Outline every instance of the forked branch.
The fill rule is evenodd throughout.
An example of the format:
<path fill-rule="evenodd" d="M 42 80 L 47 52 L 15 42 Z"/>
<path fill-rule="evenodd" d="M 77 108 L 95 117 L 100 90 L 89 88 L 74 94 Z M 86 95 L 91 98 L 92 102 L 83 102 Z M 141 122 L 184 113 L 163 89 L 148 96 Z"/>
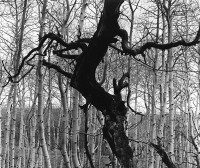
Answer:
<path fill-rule="evenodd" d="M 64 42 L 60 37 L 52 33 L 47 33 L 49 34 L 44 35 L 41 39 L 39 44 L 38 47 L 37 47 L 33 49 L 23 58 L 18 70 L 13 76 L 9 75 L 9 81 L 14 81 L 11 79 L 18 77 L 20 73 L 25 64 L 26 61 L 28 61 L 28 62 L 34 58 L 39 53 L 33 54 L 35 55 L 31 57 L 31 55 L 35 52 L 39 51 L 43 46 L 46 41 L 46 40 L 50 39 L 50 41 L 46 48 L 41 56 L 46 56 L 46 52 L 49 47 L 50 49 L 50 47 L 54 40 L 55 41 L 61 45 L 65 47 L 65 51 L 73 49 L 77 49 L 79 48 L 83 51 L 85 50 L 87 46 L 82 42 L 76 41 L 78 42 L 74 42 L 68 43 Z M 67 77 L 71 78 L 71 74 L 63 71 L 62 69 L 55 65 L 50 63 L 48 63 L 45 61 L 42 63 L 49 68 L 53 68 L 59 72 L 63 74 Z M 72 59 L 72 56 L 67 56 L 69 57 L 62 55 L 62 56 L 57 53 L 60 57 L 64 57 L 68 59 Z M 75 55 L 74 58 L 76 58 L 79 56 Z M 54 51 L 55 53 L 57 52 L 55 51 Z M 28 72 L 30 72 L 29 70 Z"/>
<path fill-rule="evenodd" d="M 134 49 L 130 48 L 128 44 L 128 35 L 125 29 L 119 29 L 118 34 L 122 39 L 122 48 L 124 53 L 132 55 L 134 58 L 137 55 L 141 54 L 143 55 L 146 50 L 149 49 L 153 48 L 163 50 L 165 50 L 179 46 L 187 46 L 187 47 L 196 45 L 197 44 L 200 42 L 199 40 L 200 36 L 200 25 L 199 23 L 199 28 L 195 37 L 193 41 L 189 42 L 188 42 L 183 39 L 179 41 L 165 44 L 159 44 L 155 42 L 148 42 L 141 46 L 141 47 Z"/>

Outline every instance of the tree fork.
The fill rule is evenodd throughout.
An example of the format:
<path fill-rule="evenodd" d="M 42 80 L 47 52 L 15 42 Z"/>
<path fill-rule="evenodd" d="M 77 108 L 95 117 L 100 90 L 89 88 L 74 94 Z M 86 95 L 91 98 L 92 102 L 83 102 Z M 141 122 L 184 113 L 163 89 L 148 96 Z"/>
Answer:
<path fill-rule="evenodd" d="M 82 53 L 78 59 L 75 68 L 71 81 L 71 86 L 77 89 L 86 99 L 90 103 L 94 105 L 97 109 L 101 111 L 105 117 L 105 122 L 103 132 L 104 137 L 108 142 L 113 152 L 118 159 L 121 165 L 125 168 L 129 168 L 133 167 L 132 164 L 133 151 L 129 145 L 129 140 L 125 133 L 124 123 L 127 110 L 124 104 L 118 94 L 112 95 L 106 92 L 95 79 L 95 71 L 97 67 L 105 55 L 109 45 L 115 36 L 116 36 L 119 29 L 118 21 L 117 21 L 119 14 L 119 8 L 123 1 L 124 0 L 106 0 L 105 3 L 103 12 L 99 23 L 97 29 L 85 52 Z"/>

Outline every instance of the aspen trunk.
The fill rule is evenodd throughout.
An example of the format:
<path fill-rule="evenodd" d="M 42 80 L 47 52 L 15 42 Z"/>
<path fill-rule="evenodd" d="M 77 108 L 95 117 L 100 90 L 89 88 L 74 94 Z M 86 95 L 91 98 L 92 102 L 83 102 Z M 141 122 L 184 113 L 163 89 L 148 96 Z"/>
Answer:
<path fill-rule="evenodd" d="M 4 168 L 7 167 L 9 168 L 9 151 L 10 137 L 9 139 L 10 135 L 10 127 L 11 115 L 10 111 L 11 113 L 12 103 L 12 99 L 14 87 L 14 84 L 12 84 L 9 92 L 8 97 L 6 111 L 6 116 L 5 131 L 5 138 L 4 143 L 5 141 L 4 148 L 2 156 L 2 166 L 0 167 Z"/>
<path fill-rule="evenodd" d="M 19 93 L 20 101 L 19 99 L 20 103 L 20 124 L 19 139 L 19 156 L 16 166 L 18 168 L 25 168 L 25 165 L 23 165 L 23 148 L 25 148 L 24 141 L 24 116 L 25 102 L 24 98 L 25 94 L 25 87 L 24 80 L 23 78 L 22 94 Z"/>
<path fill-rule="evenodd" d="M 153 73 L 153 84 L 152 99 L 153 104 L 152 109 L 152 115 L 154 110 L 155 117 L 156 115 L 156 88 L 158 84 L 157 74 L 158 60 L 158 53 L 159 55 L 157 48 L 155 51 L 155 64 L 154 62 L 155 71 Z M 157 21 L 156 36 L 156 41 L 158 41 L 159 37 L 159 28 L 160 30 L 159 23 L 160 10 L 158 5 L 157 14 Z M 154 167 L 157 168 L 159 168 L 160 164 L 159 166 L 160 162 L 160 157 L 156 152 L 155 165 Z M 156 121 L 154 121 L 155 127 L 153 130 L 155 131 L 155 135 L 156 134 Z M 156 139 L 156 138 L 154 135 L 153 139 L 153 143 L 155 143 Z"/>
<path fill-rule="evenodd" d="M 62 144 L 60 145 L 61 149 L 61 152 L 63 156 L 63 162 L 65 167 L 67 168 L 71 168 L 70 160 L 69 157 L 67 149 L 67 147 L 69 139 L 69 123 L 68 106 L 68 102 L 67 97 L 68 91 L 66 94 L 63 87 L 63 78 L 61 74 L 58 74 L 58 79 L 59 89 L 61 96 L 62 108 L 63 106 L 63 112 L 61 124 L 61 136 L 60 140 Z M 65 26 L 67 25 L 70 13 L 70 9 L 69 2 L 68 0 L 66 1 L 67 5 L 67 7 L 68 8 L 64 9 L 64 19 L 61 29 L 61 34 L 64 39 L 65 39 L 66 35 L 66 30 Z M 69 88 L 69 87 L 67 84 L 67 92 Z M 62 50 L 62 47 L 61 48 Z M 59 61 L 60 63 L 60 60 Z"/>
<path fill-rule="evenodd" d="M 173 163 L 175 161 L 174 150 L 174 141 L 175 137 L 174 130 L 174 116 L 175 118 L 174 109 L 174 102 L 173 79 L 173 53 L 172 49 L 169 49 L 168 52 L 168 56 L 169 74 L 169 127 L 170 131 L 169 144 L 169 155 L 171 158 Z M 167 16 L 169 17 L 168 28 L 168 43 L 171 43 L 172 41 L 172 20 L 171 16 Z M 169 8 L 169 15 L 171 15 L 171 12 Z"/>
<path fill-rule="evenodd" d="M 32 112 L 31 115 L 32 113 L 32 117 L 29 124 L 30 124 L 30 156 L 28 164 L 29 168 L 34 168 L 35 166 L 35 162 L 36 162 L 35 158 L 36 154 L 36 138 L 35 134 L 36 130 L 36 104 L 37 94 L 37 90 L 38 89 L 35 89 L 34 98 L 33 103 L 31 108 Z M 37 82 L 36 80 L 35 88 L 38 88 L 37 87 L 38 85 L 37 86 Z"/>
<path fill-rule="evenodd" d="M 73 95 L 73 103 L 72 120 L 72 158 L 73 164 L 75 168 L 81 168 L 81 166 L 79 160 L 77 150 L 78 152 L 78 129 L 79 131 L 78 126 L 78 122 L 79 118 L 78 113 L 78 102 L 79 94 L 77 90 L 73 89 L 74 90 Z"/>
<path fill-rule="evenodd" d="M 156 118 L 155 120 L 156 114 L 156 94 L 157 78 L 157 73 L 155 70 L 153 73 L 153 82 L 152 95 L 151 106 L 152 104 L 151 111 L 151 133 L 150 131 L 151 138 L 151 142 L 155 143 L 156 141 Z M 150 163 L 149 168 L 154 168 L 154 159 L 155 161 L 154 154 L 154 149 L 152 148 L 150 148 Z M 154 64 L 156 70 L 157 67 L 157 58 L 158 54 L 156 50 L 155 66 Z"/>
<path fill-rule="evenodd" d="M 48 89 L 48 101 L 49 99 L 48 103 L 47 118 L 47 148 L 50 153 L 51 145 L 51 134 L 50 130 L 51 126 L 50 122 L 51 124 L 51 120 L 52 104 L 52 97 L 51 95 L 52 85 L 51 70 L 49 69 Z M 49 58 L 49 63 L 50 61 L 50 56 Z"/>
<path fill-rule="evenodd" d="M 38 162 L 37 167 L 39 168 L 43 168 L 44 167 L 43 163 L 43 159 L 42 148 L 38 146 Z"/>
<path fill-rule="evenodd" d="M 14 68 L 15 72 L 17 71 L 19 64 L 20 57 L 22 49 L 23 38 L 25 25 L 26 10 L 27 4 L 27 0 L 25 0 L 24 3 L 22 16 L 21 20 L 20 33 L 18 31 L 18 24 L 19 20 L 18 18 L 18 14 L 16 11 L 16 45 L 16 49 L 15 54 L 13 59 L 14 63 Z M 13 168 L 14 168 L 15 160 L 15 144 L 16 122 L 16 116 L 17 96 L 17 88 L 18 84 L 14 83 L 13 103 L 12 119 L 11 122 L 11 160 L 10 167 Z M 19 8 L 18 7 L 15 2 L 15 8 Z M 19 36 L 18 38 L 18 34 L 20 34 Z M 15 80 L 17 80 L 16 78 Z"/>
<path fill-rule="evenodd" d="M 2 164 L 2 149 L 3 145 L 2 144 L 2 133 L 1 135 L 2 129 L 2 125 L 1 127 L 2 121 L 2 110 L 1 112 L 2 108 L 2 106 L 0 103 L 0 167 Z M 0 98 L 1 100 L 1 95 L 3 90 L 2 85 L 2 74 L 3 76 L 2 67 L 2 61 L 0 56 Z"/>
<path fill-rule="evenodd" d="M 58 153 L 59 145 L 60 137 L 59 136 L 61 125 L 62 114 L 60 112 L 58 122 L 56 129 L 56 136 L 57 138 L 55 140 L 55 147 L 56 145 L 55 152 L 55 160 L 56 166 L 58 164 L 57 159 L 58 161 Z"/>
<path fill-rule="evenodd" d="M 168 75 L 168 70 L 167 72 L 168 68 L 166 67 L 165 69 L 165 63 L 166 65 L 165 58 L 165 53 L 166 52 L 162 51 L 162 71 L 163 71 L 161 75 L 161 79 L 160 92 L 160 110 L 161 108 L 160 118 L 158 134 L 158 137 L 162 140 L 164 139 L 164 135 L 163 132 L 164 126 L 166 119 L 165 114 L 166 116 L 166 106 L 167 100 L 166 102 L 167 91 Z M 163 17 L 163 27 L 162 32 L 163 30 L 162 43 L 164 44 L 166 36 L 165 38 L 165 24 L 164 15 Z"/>
<path fill-rule="evenodd" d="M 11 149 L 10 154 L 11 152 L 10 156 L 11 154 L 10 158 L 11 156 L 10 161 L 10 166 L 8 167 L 14 168 L 15 154 L 15 140 L 16 128 L 15 130 L 16 124 L 16 111 L 17 101 L 16 103 L 17 99 L 16 101 L 17 97 L 17 84 L 14 83 L 13 101 L 13 107 L 11 117 L 11 130 L 10 135 L 11 133 L 10 138 L 10 145 Z"/>
<path fill-rule="evenodd" d="M 39 56 L 38 67 L 37 71 L 38 77 L 38 118 L 40 142 L 40 146 L 41 146 L 44 158 L 45 164 L 45 165 L 47 168 L 51 168 L 51 166 L 50 157 L 48 152 L 47 145 L 45 137 L 44 121 L 43 114 L 43 82 L 42 65 L 42 58 L 43 57 Z M 44 28 L 46 13 L 47 4 L 47 0 L 44 0 L 42 11 L 42 16 L 40 20 L 40 27 L 39 38 L 41 38 L 42 37 L 44 32 Z M 40 49 L 39 53 L 42 53 L 42 50 Z"/>
<path fill-rule="evenodd" d="M 78 100 L 79 94 L 77 90 L 75 89 L 73 89 L 73 106 L 72 121 L 73 119 L 72 128 L 72 157 L 73 163 L 75 167 L 76 168 L 80 168 L 81 166 L 79 161 L 77 152 L 78 146 L 77 141 L 78 143 L 78 130 L 79 132 L 78 125 L 78 119 L 79 121 L 78 114 Z M 85 15 L 85 12 L 87 4 L 87 0 L 83 0 L 82 2 L 83 2 L 81 10 L 80 18 L 79 22 L 78 33 L 78 37 L 80 37 L 82 32 Z M 80 52 L 79 53 L 80 55 Z"/>
<path fill-rule="evenodd" d="M 91 139 L 90 144 L 91 142 L 91 158 L 94 165 L 95 161 L 95 144 L 96 136 L 95 135 L 96 129 L 95 124 L 96 126 L 96 110 L 92 105 L 92 109 L 90 110 L 92 110 L 91 115 L 91 131 L 90 129 L 91 134 L 91 138 L 89 139 Z"/>
<path fill-rule="evenodd" d="M 69 158 L 66 146 L 67 146 L 68 140 L 68 128 L 69 130 L 68 125 L 69 125 L 68 123 L 69 119 L 68 112 L 67 108 L 68 106 L 66 95 L 67 93 L 64 92 L 62 81 L 62 77 L 61 74 L 58 74 L 59 90 L 60 90 L 61 98 L 63 109 L 63 113 L 61 127 L 63 130 L 61 131 L 62 137 L 61 135 L 62 139 L 62 143 L 61 146 L 63 158 L 64 164 L 66 168 L 70 168 L 71 167 Z"/>
<path fill-rule="evenodd" d="M 102 155 L 102 146 L 103 142 L 102 144 L 103 138 L 104 137 L 100 134 L 98 137 L 98 151 L 97 155 L 98 161 L 97 162 L 98 168 L 101 168 L 101 164 L 102 160 L 101 161 Z M 97 112 L 98 112 L 98 111 L 97 110 Z"/>

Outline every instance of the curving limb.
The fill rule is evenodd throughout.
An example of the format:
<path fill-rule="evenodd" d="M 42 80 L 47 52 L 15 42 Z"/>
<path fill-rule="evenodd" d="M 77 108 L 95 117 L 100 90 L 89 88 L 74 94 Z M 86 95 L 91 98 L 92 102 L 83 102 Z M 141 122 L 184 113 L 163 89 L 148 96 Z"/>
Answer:
<path fill-rule="evenodd" d="M 156 49 L 165 50 L 179 46 L 193 46 L 199 43 L 200 33 L 200 25 L 199 23 L 199 28 L 195 37 L 191 42 L 187 42 L 183 39 L 179 41 L 165 44 L 159 44 L 155 42 L 148 42 L 143 45 L 142 46 L 135 49 L 130 48 L 128 44 L 128 35 L 125 29 L 119 29 L 117 33 L 117 35 L 121 37 L 122 39 L 122 48 L 124 53 L 132 55 L 134 57 L 140 54 L 144 56 L 144 52 L 148 49 L 154 48 Z"/>
<path fill-rule="evenodd" d="M 25 64 L 25 62 L 32 60 L 36 55 L 40 55 L 37 53 L 32 56 L 33 53 L 39 51 L 43 46 L 45 42 L 49 39 L 50 39 L 50 41 L 43 53 L 44 54 L 40 54 L 42 56 L 46 56 L 47 49 L 50 48 L 50 47 L 54 40 L 55 41 L 66 48 L 65 50 L 77 49 L 80 48 L 83 52 L 86 48 L 86 45 L 83 43 L 78 41 L 76 42 L 67 43 L 64 41 L 58 36 L 52 33 L 47 33 L 49 34 L 44 35 L 41 39 L 39 43 L 38 47 L 37 47 L 33 49 L 23 58 L 18 70 L 12 77 L 10 74 L 9 78 L 9 82 L 10 80 L 12 83 L 12 79 L 18 77 L 20 73 Z M 68 78 L 68 75 L 67 76 Z"/>
<path fill-rule="evenodd" d="M 54 69 L 58 72 L 69 78 L 73 77 L 72 76 L 72 74 L 67 72 L 63 70 L 58 66 L 54 64 L 50 63 L 45 60 L 43 60 L 42 64 L 48 68 L 51 69 L 49 68 Z"/>

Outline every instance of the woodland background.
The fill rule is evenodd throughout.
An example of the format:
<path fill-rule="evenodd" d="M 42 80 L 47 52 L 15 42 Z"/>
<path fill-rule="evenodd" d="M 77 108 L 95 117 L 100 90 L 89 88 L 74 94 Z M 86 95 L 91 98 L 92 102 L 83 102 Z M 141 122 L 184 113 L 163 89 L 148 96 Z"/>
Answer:
<path fill-rule="evenodd" d="M 91 37 L 96 30 L 103 6 L 103 0 L 38 0 L 34 1 L 26 0 L 0 0 L 0 132 L 0 163 L 2 168 L 12 168 L 16 167 L 23 168 L 51 168 L 73 167 L 82 168 L 91 167 L 91 161 L 96 168 L 116 167 L 120 166 L 102 135 L 102 129 L 104 118 L 100 111 L 91 106 L 88 112 L 84 113 L 80 106 L 85 103 L 84 98 L 76 91 L 70 87 L 68 79 L 54 70 L 41 67 L 41 74 L 37 68 L 41 66 L 38 62 L 39 59 L 45 59 L 59 65 L 65 70 L 73 70 L 73 60 L 66 60 L 54 57 L 54 53 L 47 50 L 48 56 L 38 55 L 23 68 L 20 76 L 11 83 L 7 83 L 9 76 L 15 74 L 22 60 L 32 48 L 38 47 L 38 38 L 49 32 L 57 34 L 67 42 L 77 40 L 78 36 L 85 38 Z M 130 71 L 129 86 L 131 93 L 129 103 L 133 110 L 128 111 L 126 127 L 131 147 L 135 149 L 134 158 L 139 168 L 164 168 L 165 166 L 151 143 L 162 142 L 163 147 L 178 168 L 200 168 L 200 135 L 199 131 L 200 121 L 200 45 L 188 47 L 181 46 L 165 51 L 152 49 L 145 52 L 145 60 L 141 55 L 134 58 L 122 55 L 111 46 L 96 73 L 96 77 L 106 91 L 113 94 L 113 78 L 120 79 L 123 74 Z M 133 47 L 140 46 L 148 41 L 163 44 L 180 40 L 191 41 L 196 35 L 199 26 L 200 16 L 200 4 L 198 0 L 126 0 L 121 7 L 120 26 L 129 32 L 129 44 Z M 123 90 L 123 101 L 127 100 L 128 89 Z M 138 116 L 133 111 L 144 114 Z M 120 48 L 120 42 L 114 46 Z M 75 50 L 69 52 L 77 54 Z"/>

